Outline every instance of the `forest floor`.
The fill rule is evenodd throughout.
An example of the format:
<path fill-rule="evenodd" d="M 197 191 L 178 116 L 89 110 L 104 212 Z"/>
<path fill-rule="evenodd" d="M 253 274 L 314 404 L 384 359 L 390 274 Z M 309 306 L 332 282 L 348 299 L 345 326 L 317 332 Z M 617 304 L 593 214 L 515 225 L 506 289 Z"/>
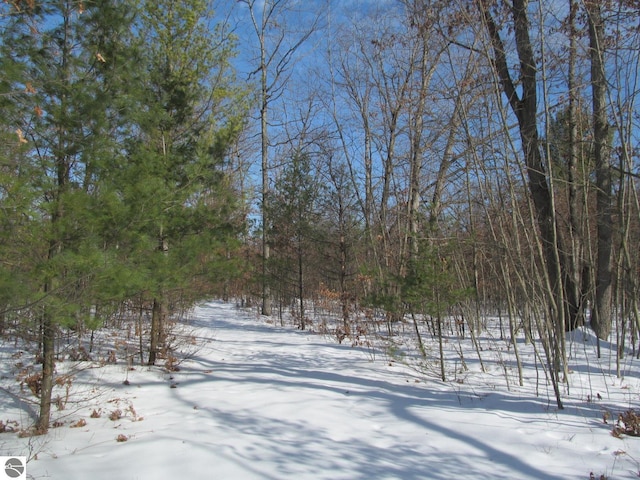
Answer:
<path fill-rule="evenodd" d="M 447 382 L 440 381 L 436 345 L 427 344 L 427 362 L 418 362 L 410 339 L 411 325 L 392 339 L 364 332 L 354 343 L 347 338 L 340 344 L 316 324 L 310 331 L 278 326 L 249 311 L 221 302 L 209 302 L 196 307 L 187 322 L 174 325 L 172 336 L 175 354 L 159 367 L 140 366 L 135 353 L 136 331 L 105 331 L 96 336 L 91 354 L 71 336 L 58 365 L 53 426 L 47 435 L 29 437 L 20 434 L 33 422 L 38 405 L 30 390 L 36 370 L 27 346 L 5 340 L 0 349 L 0 456 L 27 457 L 26 478 L 71 480 L 156 479 L 351 479 L 505 479 L 637 479 L 640 475 L 640 437 L 613 434 L 619 416 L 631 411 L 640 414 L 640 361 L 628 354 L 616 376 L 615 345 L 602 344 L 602 357 L 597 359 L 592 335 L 587 330 L 574 333 L 570 342 L 570 379 L 562 388 L 564 408 L 560 411 L 531 345 L 519 344 L 525 386 L 519 386 L 513 351 L 506 340 L 487 335 L 478 338 L 484 373 L 472 341 L 450 334 L 445 341 Z"/>

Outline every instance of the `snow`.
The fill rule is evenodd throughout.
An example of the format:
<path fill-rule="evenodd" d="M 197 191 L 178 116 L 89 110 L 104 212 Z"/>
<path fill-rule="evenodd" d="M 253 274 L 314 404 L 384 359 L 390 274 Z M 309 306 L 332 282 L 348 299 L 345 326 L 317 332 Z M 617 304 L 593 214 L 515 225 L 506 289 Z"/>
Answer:
<path fill-rule="evenodd" d="M 599 366 L 588 343 L 577 341 L 572 358 L 572 372 L 564 410 L 558 410 L 550 388 L 541 379 L 537 396 L 534 357 L 521 345 L 526 377 L 525 387 L 519 387 L 512 371 L 508 389 L 504 369 L 511 360 L 506 349 L 498 352 L 498 341 L 485 339 L 484 359 L 490 373 L 479 372 L 470 342 L 449 341 L 447 349 L 463 349 L 470 370 L 456 375 L 457 381 L 442 382 L 379 349 L 340 344 L 326 335 L 268 324 L 258 316 L 222 302 L 209 302 L 196 308 L 187 327 L 192 349 L 175 373 L 158 367 L 66 361 L 58 364 L 58 374 L 67 369 L 73 373 L 65 408 L 55 413 L 59 425 L 44 436 L 22 438 L 15 432 L 0 433 L 0 455 L 28 456 L 28 478 L 111 480 L 118 479 L 400 479 L 590 479 L 590 474 L 611 480 L 638 478 L 640 471 L 640 438 L 611 436 L 616 414 L 640 404 L 639 362 L 627 356 L 623 378 L 617 378 L 606 360 Z M 31 419 L 16 380 L 16 347 L 4 344 L 1 351 L 0 418 L 5 424 L 25 426 Z M 108 418 L 119 409 L 120 419 Z M 604 423 L 605 411 L 613 417 Z M 65 396 L 65 385 L 57 389 Z"/>

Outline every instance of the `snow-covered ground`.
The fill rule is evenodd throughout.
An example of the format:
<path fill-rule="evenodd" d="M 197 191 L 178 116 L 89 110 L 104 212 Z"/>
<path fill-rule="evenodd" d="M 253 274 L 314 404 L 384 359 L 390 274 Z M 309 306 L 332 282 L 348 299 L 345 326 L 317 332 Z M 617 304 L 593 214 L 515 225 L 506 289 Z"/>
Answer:
<path fill-rule="evenodd" d="M 510 372 L 509 390 L 504 374 L 511 360 L 492 343 L 484 346 L 488 373 L 480 373 L 474 365 L 471 344 L 451 342 L 446 347 L 465 350 L 471 369 L 447 384 L 395 360 L 385 351 L 338 344 L 328 336 L 267 324 L 257 316 L 224 303 L 210 302 L 195 309 L 184 348 L 190 354 L 172 374 L 160 367 L 80 362 L 60 362 L 57 373 L 71 372 L 57 388 L 61 409 L 54 414 L 58 426 L 44 436 L 24 438 L 11 431 L 0 434 L 0 455 L 29 456 L 28 478 L 111 480 L 118 479 L 351 479 L 551 479 L 632 479 L 640 476 L 640 438 L 611 436 L 617 414 L 640 405 L 640 379 L 638 361 L 627 357 L 622 379 L 611 374 L 611 364 L 603 372 L 593 355 L 591 345 L 575 347 L 570 386 L 563 410 L 558 410 L 551 391 L 540 378 L 537 397 L 535 361 L 522 345 L 526 385 L 520 388 Z M 9 430 L 18 430 L 29 424 L 28 390 L 21 393 L 16 378 L 22 364 L 14 345 L 4 344 L 1 351 L 0 419 Z"/>

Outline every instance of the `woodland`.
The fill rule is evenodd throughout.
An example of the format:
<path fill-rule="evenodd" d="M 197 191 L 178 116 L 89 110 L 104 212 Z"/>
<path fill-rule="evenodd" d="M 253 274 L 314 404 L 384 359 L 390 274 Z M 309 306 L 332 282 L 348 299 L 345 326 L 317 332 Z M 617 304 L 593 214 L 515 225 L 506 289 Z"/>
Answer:
<path fill-rule="evenodd" d="M 392 334 L 399 324 L 412 333 L 417 355 L 426 358 L 425 340 L 439 341 L 441 381 L 446 379 L 442 340 L 453 330 L 474 340 L 491 324 L 511 340 L 519 372 L 518 339 L 533 343 L 559 409 L 563 409 L 563 385 L 569 376 L 567 333 L 587 325 L 599 341 L 615 343 L 617 365 L 627 356 L 640 358 L 640 157 L 640 4 L 631 0 L 348 0 L 247 0 L 210 2 L 206 0 L 6 0 L 0 4 L 0 330 L 2 341 L 27 341 L 39 369 L 28 380 L 40 408 L 32 433 L 48 432 L 61 342 L 69 337 L 88 339 L 104 327 L 134 330 L 140 342 L 129 361 L 147 365 L 167 364 L 173 358 L 167 328 L 198 302 L 215 297 L 234 301 L 280 323 L 292 322 L 300 329 L 324 330 L 341 342 L 354 342 L 370 328 Z"/>

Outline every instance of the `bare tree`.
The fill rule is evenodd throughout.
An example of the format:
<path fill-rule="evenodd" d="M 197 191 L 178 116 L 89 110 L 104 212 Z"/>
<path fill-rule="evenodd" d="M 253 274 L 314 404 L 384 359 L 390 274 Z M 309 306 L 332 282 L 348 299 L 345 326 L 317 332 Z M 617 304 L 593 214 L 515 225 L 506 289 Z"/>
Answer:
<path fill-rule="evenodd" d="M 281 95 L 291 75 L 291 68 L 296 59 L 296 53 L 316 29 L 320 16 L 315 16 L 311 24 L 298 32 L 291 28 L 284 28 L 292 25 L 286 18 L 296 3 L 290 0 L 240 0 L 247 8 L 259 47 L 258 65 L 252 74 L 259 74 L 260 135 L 261 141 L 260 151 L 262 186 L 261 190 L 262 240 L 262 314 L 269 316 L 272 312 L 270 293 L 267 278 L 267 266 L 270 255 L 267 227 L 269 221 L 265 205 L 269 192 L 269 149 L 271 145 L 269 131 L 269 121 L 270 107 Z"/>
<path fill-rule="evenodd" d="M 561 323 L 562 328 L 575 326 L 577 299 L 572 297 L 576 289 L 565 287 L 575 279 L 565 276 L 567 258 L 563 253 L 562 240 L 556 226 L 556 216 L 553 206 L 553 195 L 547 177 L 548 169 L 541 152 L 541 141 L 538 126 L 538 96 L 537 63 L 530 35 L 530 26 L 527 9 L 528 0 L 514 0 L 510 9 L 519 63 L 516 80 L 512 75 L 507 58 L 507 53 L 501 32 L 491 11 L 491 2 L 487 0 L 477 0 L 476 4 L 490 40 L 493 51 L 492 63 L 504 94 L 518 122 L 521 143 L 523 149 L 529 188 L 536 214 L 541 240 L 547 277 L 556 298 L 550 299 L 555 305 L 555 321 Z M 517 84 L 521 85 L 519 94 Z"/>

